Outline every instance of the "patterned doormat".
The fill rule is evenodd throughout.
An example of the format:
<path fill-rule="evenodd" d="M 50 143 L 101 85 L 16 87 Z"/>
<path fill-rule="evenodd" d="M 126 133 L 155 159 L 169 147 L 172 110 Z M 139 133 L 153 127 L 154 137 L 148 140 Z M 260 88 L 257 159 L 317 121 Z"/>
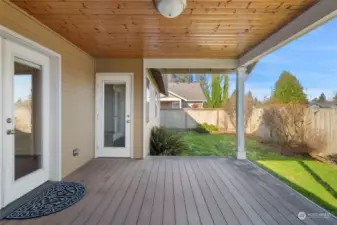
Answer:
<path fill-rule="evenodd" d="M 26 219 L 30 219 L 44 216 L 52 214 L 63 210 L 75 204 L 79 201 L 85 196 L 86 191 L 84 185 L 80 183 L 65 181 L 55 182 L 55 184 L 48 188 L 44 190 L 30 200 L 23 204 L 7 215 L 4 219 L 17 220 Z"/>

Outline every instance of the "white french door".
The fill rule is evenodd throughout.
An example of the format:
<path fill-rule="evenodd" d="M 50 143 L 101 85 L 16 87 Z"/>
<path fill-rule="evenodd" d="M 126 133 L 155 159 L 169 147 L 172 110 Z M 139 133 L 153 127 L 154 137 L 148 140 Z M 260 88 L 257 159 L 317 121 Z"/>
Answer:
<path fill-rule="evenodd" d="M 4 206 L 17 199 L 45 182 L 49 179 L 49 92 L 50 61 L 49 57 L 10 41 L 4 39 L 3 44 L 2 64 L 3 68 L 2 73 L 2 88 L 3 104 L 2 103 L 3 116 L 2 120 L 3 126 L 2 132 L 3 140 L 3 181 L 2 185 L 3 203 Z"/>
<path fill-rule="evenodd" d="M 96 150 L 95 157 L 131 157 L 131 86 L 132 78 L 130 74 L 121 75 L 110 73 L 100 73 L 96 75 L 96 112 L 97 116 L 96 123 Z"/>

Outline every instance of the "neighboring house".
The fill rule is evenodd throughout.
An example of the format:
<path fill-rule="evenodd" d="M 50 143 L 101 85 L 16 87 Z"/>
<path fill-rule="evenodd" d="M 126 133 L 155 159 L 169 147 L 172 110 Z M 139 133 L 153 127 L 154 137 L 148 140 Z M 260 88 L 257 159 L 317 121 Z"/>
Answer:
<path fill-rule="evenodd" d="M 320 109 L 324 108 L 329 109 L 337 109 L 337 103 L 335 102 L 313 102 L 309 103 L 309 108 L 314 109 Z"/>
<path fill-rule="evenodd" d="M 206 98 L 203 91 L 201 86 L 200 83 L 169 83 L 168 86 L 168 90 L 169 96 L 161 95 L 160 101 L 161 107 L 163 109 L 168 109 L 191 108 L 203 108 L 203 104 L 206 102 Z"/>

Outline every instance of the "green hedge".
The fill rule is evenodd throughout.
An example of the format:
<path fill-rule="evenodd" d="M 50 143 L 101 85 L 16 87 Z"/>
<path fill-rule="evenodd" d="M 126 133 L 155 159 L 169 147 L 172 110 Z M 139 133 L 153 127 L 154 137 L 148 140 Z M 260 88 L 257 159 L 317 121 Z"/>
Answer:
<path fill-rule="evenodd" d="M 217 131 L 218 130 L 216 126 L 211 124 L 205 123 L 201 124 L 198 124 L 196 129 L 195 130 L 196 132 L 201 133 L 213 133 Z"/>

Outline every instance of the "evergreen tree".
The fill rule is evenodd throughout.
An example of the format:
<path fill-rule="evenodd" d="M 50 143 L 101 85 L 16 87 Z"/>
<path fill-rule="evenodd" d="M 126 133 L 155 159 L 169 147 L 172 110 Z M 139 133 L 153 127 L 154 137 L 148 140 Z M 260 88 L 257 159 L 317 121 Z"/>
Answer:
<path fill-rule="evenodd" d="M 223 93 L 223 102 L 224 104 L 227 102 L 229 95 L 228 97 L 229 93 L 228 94 L 229 90 L 229 76 L 227 73 L 225 76 L 224 74 L 224 78 Z"/>
<path fill-rule="evenodd" d="M 200 75 L 200 84 L 203 90 L 208 90 L 209 87 L 208 84 L 209 75 L 207 74 L 203 74 L 205 75 Z"/>
<path fill-rule="evenodd" d="M 207 102 L 206 103 L 206 107 L 211 108 L 217 108 L 222 107 L 227 100 L 228 100 L 228 96 L 229 82 L 228 75 L 214 74 L 211 77 L 210 85 L 208 84 L 207 79 L 207 78 L 202 80 L 205 82 L 201 82 L 206 98 Z"/>
<path fill-rule="evenodd" d="M 306 104 L 307 102 L 307 97 L 303 90 L 303 88 L 295 76 L 290 73 L 286 71 L 283 71 L 275 85 L 272 95 L 271 101 L 274 103 L 283 103 L 281 104 L 293 103 Z"/>
<path fill-rule="evenodd" d="M 337 92 L 335 92 L 335 94 L 333 98 L 333 102 L 337 103 Z"/>
<path fill-rule="evenodd" d="M 254 106 L 255 102 L 255 101 L 251 91 L 249 91 L 245 98 L 246 102 L 244 103 L 248 102 L 247 103 L 249 102 L 249 104 L 253 104 Z"/>
<path fill-rule="evenodd" d="M 248 98 L 254 99 L 254 98 L 251 91 L 249 91 L 247 95 Z"/>
<path fill-rule="evenodd" d="M 190 75 L 188 74 L 173 74 L 172 79 L 173 82 L 178 83 L 189 83 L 190 79 Z"/>
<path fill-rule="evenodd" d="M 321 93 L 321 94 L 318 99 L 318 102 L 322 103 L 326 102 L 326 97 L 324 93 Z"/>
<path fill-rule="evenodd" d="M 256 96 L 254 99 L 254 103 L 255 105 L 260 104 L 260 102 Z"/>

